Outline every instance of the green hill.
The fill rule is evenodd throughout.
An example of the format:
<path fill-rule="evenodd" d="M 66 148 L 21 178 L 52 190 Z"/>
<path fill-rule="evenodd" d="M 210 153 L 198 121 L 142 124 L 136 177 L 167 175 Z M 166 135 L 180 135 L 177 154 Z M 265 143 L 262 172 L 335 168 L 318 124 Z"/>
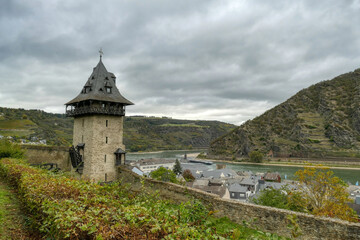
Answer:
<path fill-rule="evenodd" d="M 331 80 L 321 82 L 299 92 L 286 101 L 271 109 L 260 116 L 248 121 L 227 134 L 219 138 L 212 142 L 209 151 L 209 156 L 230 158 L 247 156 L 252 151 L 257 150 L 267 154 L 273 153 L 275 157 L 360 157 L 360 111 L 359 107 L 360 91 L 360 68 L 352 72 L 341 75 Z"/>
<path fill-rule="evenodd" d="M 215 121 L 181 120 L 167 118 L 145 117 L 141 117 L 125 117 L 124 126 L 124 142 L 128 150 L 133 151 L 167 150 L 174 149 L 183 149 L 208 147 L 211 141 L 228 132 L 234 128 L 234 125 Z M 49 113 L 39 110 L 31 110 L 4 108 L 0 108 L 0 135 L 7 137 L 11 135 L 15 140 L 26 139 L 29 141 L 37 141 L 41 139 L 46 139 L 48 145 L 71 145 L 72 140 L 73 122 L 72 118 L 68 118 L 63 114 L 55 114 Z"/>
<path fill-rule="evenodd" d="M 207 148 L 211 141 L 232 130 L 235 126 L 231 124 L 228 124 L 217 121 L 181 120 L 166 118 L 142 117 L 126 117 L 124 125 L 124 142 L 128 149 L 132 151 L 157 150 L 166 149 L 179 149 L 202 148 Z"/>

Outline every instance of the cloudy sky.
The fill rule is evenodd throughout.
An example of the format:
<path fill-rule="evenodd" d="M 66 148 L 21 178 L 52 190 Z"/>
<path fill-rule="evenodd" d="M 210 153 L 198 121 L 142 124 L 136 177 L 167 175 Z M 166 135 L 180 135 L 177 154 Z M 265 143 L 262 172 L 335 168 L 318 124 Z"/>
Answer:
<path fill-rule="evenodd" d="M 121 93 L 136 104 L 127 108 L 127 115 L 168 116 L 173 118 L 215 120 L 238 124 L 259 115 L 268 109 L 282 102 L 300 90 L 318 82 L 332 78 L 360 67 L 360 0 L 304 1 L 264 1 L 250 1 L 172 0 L 164 1 L 142 0 L 114 1 L 62 0 L 0 0 L 0 107 L 39 109 L 51 112 L 64 113 L 64 103 L 77 96 L 99 60 L 99 47 L 104 51 L 103 61 L 108 70 L 117 76 L 117 85 Z"/>

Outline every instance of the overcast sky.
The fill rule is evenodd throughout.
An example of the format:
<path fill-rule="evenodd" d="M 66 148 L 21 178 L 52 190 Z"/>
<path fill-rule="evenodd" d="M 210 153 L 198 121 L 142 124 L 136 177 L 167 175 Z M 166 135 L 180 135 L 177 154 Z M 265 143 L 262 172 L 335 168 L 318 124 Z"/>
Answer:
<path fill-rule="evenodd" d="M 108 71 L 117 75 L 117 86 L 123 95 L 137 105 L 127 107 L 127 115 L 165 116 L 183 119 L 217 120 L 238 124 L 261 114 L 268 109 L 284 101 L 300 90 L 323 80 L 331 79 L 336 76 L 360 68 L 360 0 L 304 1 L 253 1 L 170 0 L 166 1 L 138 0 L 120 1 L 42 0 L 0 0 L 0 107 L 40 109 L 50 112 L 64 113 L 64 103 L 75 97 L 80 91 L 98 62 L 100 46 L 104 51 L 103 61 Z"/>

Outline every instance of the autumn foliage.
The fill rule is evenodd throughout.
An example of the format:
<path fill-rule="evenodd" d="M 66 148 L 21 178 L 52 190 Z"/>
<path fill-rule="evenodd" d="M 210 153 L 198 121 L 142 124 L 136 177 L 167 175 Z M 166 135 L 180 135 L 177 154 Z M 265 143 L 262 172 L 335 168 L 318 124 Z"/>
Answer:
<path fill-rule="evenodd" d="M 250 238 L 261 237 L 271 237 L 271 239 L 282 239 L 271 234 L 253 230 L 233 223 L 225 219 L 217 219 L 212 216 L 213 212 L 207 210 L 201 202 L 195 199 L 187 202 L 176 204 L 160 199 L 157 193 L 144 187 L 138 192 L 131 191 L 127 184 L 115 183 L 103 186 L 89 181 L 80 181 L 72 178 L 62 173 L 54 173 L 41 169 L 31 167 L 22 160 L 16 159 L 0 159 L 0 175 L 16 186 L 23 201 L 31 216 L 28 222 L 31 227 L 40 231 L 48 239 L 94 239 L 98 240 L 111 239 L 231 239 L 234 231 Z"/>
<path fill-rule="evenodd" d="M 347 184 L 339 178 L 335 176 L 333 172 L 329 170 L 329 168 L 318 166 L 311 166 L 303 168 L 305 170 L 299 170 L 294 174 L 299 182 L 298 186 L 301 193 L 302 198 L 298 200 L 298 205 L 302 204 L 305 210 L 310 213 L 320 216 L 333 217 L 349 221 L 356 221 L 356 215 L 353 209 L 352 209 L 346 204 L 352 201 L 351 200 L 346 190 Z"/>

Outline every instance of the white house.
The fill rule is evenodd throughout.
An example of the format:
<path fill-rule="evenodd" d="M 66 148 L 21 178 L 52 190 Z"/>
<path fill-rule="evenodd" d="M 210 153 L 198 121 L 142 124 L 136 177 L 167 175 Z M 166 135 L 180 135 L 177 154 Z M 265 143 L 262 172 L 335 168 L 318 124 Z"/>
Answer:
<path fill-rule="evenodd" d="M 142 159 L 131 165 L 137 166 L 144 174 L 148 174 L 153 171 L 161 167 L 171 170 L 173 169 L 175 164 L 175 160 L 164 159 L 156 158 L 152 158 L 148 159 Z"/>

